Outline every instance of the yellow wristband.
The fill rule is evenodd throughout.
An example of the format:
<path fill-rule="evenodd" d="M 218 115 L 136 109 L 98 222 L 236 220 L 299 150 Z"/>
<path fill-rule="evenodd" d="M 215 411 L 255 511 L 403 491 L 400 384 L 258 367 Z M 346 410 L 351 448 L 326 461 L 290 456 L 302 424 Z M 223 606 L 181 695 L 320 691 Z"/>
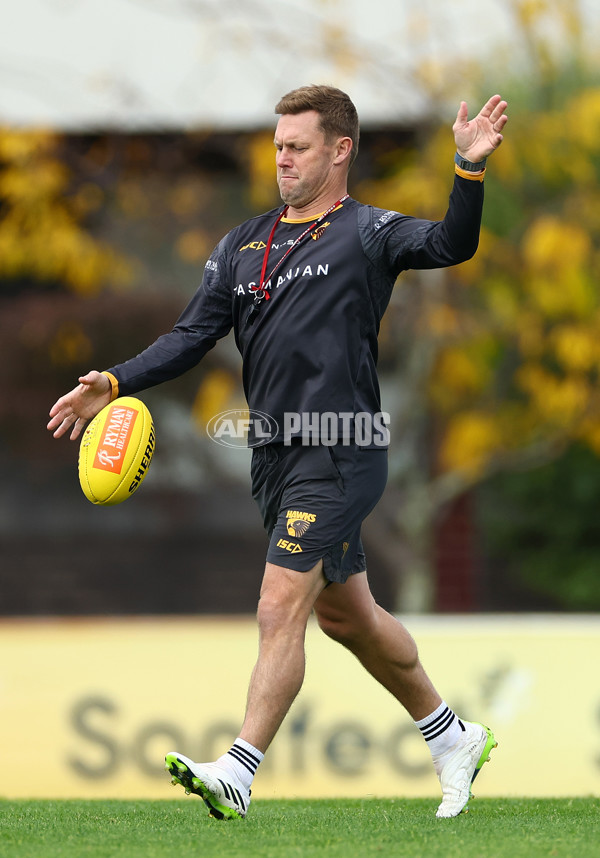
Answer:
<path fill-rule="evenodd" d="M 107 371 L 103 371 L 101 374 L 107 377 L 110 382 L 111 386 L 111 397 L 110 402 L 114 401 L 119 395 L 119 384 L 117 378 L 111 373 Z"/>
<path fill-rule="evenodd" d="M 464 170 L 455 164 L 455 173 L 461 177 L 472 181 L 476 181 L 483 182 L 485 173 L 485 168 L 482 170 L 476 173 Z"/>

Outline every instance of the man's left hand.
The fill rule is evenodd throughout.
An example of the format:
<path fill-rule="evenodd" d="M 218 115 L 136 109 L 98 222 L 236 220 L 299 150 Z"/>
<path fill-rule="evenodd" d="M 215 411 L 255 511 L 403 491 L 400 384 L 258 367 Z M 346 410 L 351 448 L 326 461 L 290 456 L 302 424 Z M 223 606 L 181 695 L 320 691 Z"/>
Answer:
<path fill-rule="evenodd" d="M 500 95 L 494 95 L 487 102 L 476 117 L 468 121 L 468 110 L 466 102 L 461 102 L 453 129 L 457 150 L 460 156 L 472 162 L 477 163 L 489 156 L 501 143 L 503 139 L 502 131 L 508 119 L 505 113 L 507 102 L 502 99 Z"/>

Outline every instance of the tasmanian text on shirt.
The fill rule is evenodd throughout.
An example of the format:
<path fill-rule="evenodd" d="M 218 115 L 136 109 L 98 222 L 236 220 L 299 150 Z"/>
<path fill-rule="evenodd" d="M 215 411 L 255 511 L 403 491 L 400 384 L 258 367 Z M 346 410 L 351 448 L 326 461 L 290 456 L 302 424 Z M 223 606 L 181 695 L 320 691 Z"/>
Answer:
<path fill-rule="evenodd" d="M 279 288 L 280 286 L 297 278 L 318 276 L 329 276 L 329 263 L 326 264 L 319 264 L 315 266 L 311 265 L 292 267 L 272 280 L 268 280 L 265 284 L 265 290 L 270 290 Z M 234 287 L 234 294 L 239 295 L 252 294 L 258 290 L 259 285 L 256 281 L 252 281 L 246 284 L 241 283 Z"/>

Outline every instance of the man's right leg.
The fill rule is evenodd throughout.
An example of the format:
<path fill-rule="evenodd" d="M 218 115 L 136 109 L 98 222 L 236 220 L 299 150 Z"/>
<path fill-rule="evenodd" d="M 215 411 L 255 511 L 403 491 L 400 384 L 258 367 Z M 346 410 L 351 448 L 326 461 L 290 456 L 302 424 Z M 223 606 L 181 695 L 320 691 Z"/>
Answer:
<path fill-rule="evenodd" d="M 256 767 L 270 744 L 302 685 L 305 665 L 304 643 L 307 621 L 316 600 L 327 583 L 322 572 L 322 560 L 311 571 L 301 572 L 266 563 L 258 608 L 259 654 L 249 685 L 245 718 L 238 738 L 229 752 L 214 763 L 199 764 L 176 752 L 166 755 L 166 765 L 173 782 L 200 796 L 209 807 L 212 815 L 220 819 L 245 817 L 250 801 L 250 786 Z"/>
<path fill-rule="evenodd" d="M 307 622 L 316 600 L 327 583 L 322 572 L 322 560 L 308 572 L 301 572 L 266 563 L 257 614 L 259 630 L 259 654 L 249 685 L 245 718 L 239 736 L 265 753 L 302 685 L 305 666 L 304 644 Z"/>

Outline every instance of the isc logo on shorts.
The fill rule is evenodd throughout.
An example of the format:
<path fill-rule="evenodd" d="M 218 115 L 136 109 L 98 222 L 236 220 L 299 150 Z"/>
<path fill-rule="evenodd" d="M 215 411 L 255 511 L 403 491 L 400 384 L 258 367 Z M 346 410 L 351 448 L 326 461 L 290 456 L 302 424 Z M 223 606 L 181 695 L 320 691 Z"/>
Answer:
<path fill-rule="evenodd" d="M 301 546 L 297 543 L 291 542 L 288 540 L 283 539 L 279 539 L 277 543 L 277 547 L 283 548 L 291 553 L 297 553 L 302 552 Z"/>

